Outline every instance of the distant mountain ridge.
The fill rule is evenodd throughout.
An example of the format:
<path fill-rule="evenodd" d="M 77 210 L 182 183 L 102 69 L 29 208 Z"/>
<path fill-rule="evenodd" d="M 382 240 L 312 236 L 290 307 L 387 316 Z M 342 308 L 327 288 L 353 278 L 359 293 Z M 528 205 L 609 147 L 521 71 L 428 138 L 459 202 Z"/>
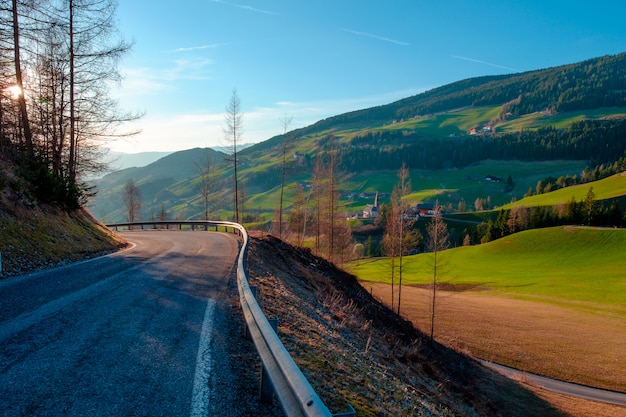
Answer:
<path fill-rule="evenodd" d="M 226 155 L 222 153 L 209 148 L 195 148 L 187 150 L 171 153 L 143 167 L 131 167 L 110 173 L 103 177 L 92 182 L 99 193 L 90 201 L 89 208 L 95 216 L 105 221 L 122 221 L 124 211 L 122 198 L 123 188 L 132 179 L 139 187 L 143 194 L 144 208 L 149 209 L 151 213 L 155 213 L 158 208 L 168 206 L 175 200 L 199 192 L 189 181 L 206 169 L 207 163 L 214 169 L 221 165 Z M 182 182 L 185 184 L 185 191 L 174 194 L 169 190 Z"/>
<path fill-rule="evenodd" d="M 110 151 L 105 155 L 108 162 L 111 166 L 113 171 L 117 171 L 133 167 L 143 167 L 164 157 L 174 152 L 149 152 L 129 153 Z"/>
<path fill-rule="evenodd" d="M 411 118 L 416 116 L 448 111 L 464 107 L 506 105 L 502 112 L 517 116 L 543 110 L 557 112 L 599 108 L 600 107 L 626 106 L 626 52 L 612 56 L 605 56 L 567 65 L 515 74 L 477 77 L 454 82 L 389 104 L 351 112 L 325 119 L 301 130 L 300 134 L 309 134 L 333 127 L 358 124 L 365 125 L 372 123 Z"/>

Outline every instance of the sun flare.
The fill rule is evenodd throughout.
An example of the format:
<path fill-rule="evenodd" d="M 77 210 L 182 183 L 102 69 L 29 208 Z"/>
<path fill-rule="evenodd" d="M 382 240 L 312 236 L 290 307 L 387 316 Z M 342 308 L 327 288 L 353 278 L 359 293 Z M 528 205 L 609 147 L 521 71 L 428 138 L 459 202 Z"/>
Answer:
<path fill-rule="evenodd" d="M 19 98 L 22 94 L 23 93 L 21 88 L 19 86 L 15 85 L 11 86 L 6 88 L 6 89 L 12 96 L 15 99 Z"/>

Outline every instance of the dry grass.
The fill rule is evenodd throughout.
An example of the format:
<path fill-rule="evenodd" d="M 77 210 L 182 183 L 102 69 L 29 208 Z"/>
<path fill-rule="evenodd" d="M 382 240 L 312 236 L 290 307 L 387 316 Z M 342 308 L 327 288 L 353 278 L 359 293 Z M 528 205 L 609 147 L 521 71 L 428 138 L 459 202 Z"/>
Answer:
<path fill-rule="evenodd" d="M 18 205 L 5 206 L 0 204 L 0 251 L 2 255 L 2 276 L 6 277 L 30 272 L 112 251 L 124 245 L 124 241 L 95 219 L 86 211 L 80 210 L 70 213 L 48 206 L 25 207 Z"/>
<path fill-rule="evenodd" d="M 534 392 L 540 397 L 547 401 L 566 414 L 572 417 L 624 417 L 626 414 L 626 410 L 624 407 L 591 401 L 567 396 L 556 393 L 546 391 L 542 389 L 528 386 L 528 388 Z"/>
<path fill-rule="evenodd" d="M 467 291 L 461 292 L 439 291 L 436 306 L 435 337 L 441 343 L 471 355 L 527 371 L 564 380 L 613 390 L 626 391 L 626 322 L 621 311 L 614 311 L 610 308 L 586 310 L 584 305 L 561 306 L 534 301 L 498 297 L 486 291 Z M 420 329 L 430 332 L 431 290 L 415 287 L 403 287 L 402 314 L 408 318 Z M 592 415 L 604 415 L 609 416 L 626 415 L 626 410 L 622 407 L 611 406 L 545 393 L 538 390 L 538 394 L 569 414 L 577 416 Z M 367 289 L 385 302 L 390 302 L 391 288 L 386 284 L 365 283 Z M 596 410 L 601 408 L 607 410 L 605 414 L 585 412 L 590 409 Z"/>

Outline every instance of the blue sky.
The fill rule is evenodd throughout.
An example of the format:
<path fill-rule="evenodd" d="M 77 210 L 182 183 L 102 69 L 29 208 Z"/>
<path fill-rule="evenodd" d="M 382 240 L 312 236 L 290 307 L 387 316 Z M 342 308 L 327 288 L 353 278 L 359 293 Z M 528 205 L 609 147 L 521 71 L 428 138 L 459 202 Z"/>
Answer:
<path fill-rule="evenodd" d="M 260 142 L 282 132 L 281 118 L 292 117 L 291 129 L 306 126 L 326 117 L 387 103 L 462 79 L 479 76 L 521 72 L 566 64 L 604 55 L 626 52 L 626 2 L 620 0 L 589 2 L 550 0 L 491 1 L 375 0 L 185 0 L 178 2 L 155 0 L 120 0 L 117 14 L 118 28 L 125 39 L 134 43 L 132 51 L 118 66 L 125 80 L 111 92 L 124 110 L 145 112 L 145 116 L 130 128 L 142 128 L 142 133 L 131 139 L 117 141 L 110 147 L 121 152 L 173 151 L 199 147 L 224 145 L 224 112 L 234 89 L 239 93 L 244 120 L 243 142 Z"/>

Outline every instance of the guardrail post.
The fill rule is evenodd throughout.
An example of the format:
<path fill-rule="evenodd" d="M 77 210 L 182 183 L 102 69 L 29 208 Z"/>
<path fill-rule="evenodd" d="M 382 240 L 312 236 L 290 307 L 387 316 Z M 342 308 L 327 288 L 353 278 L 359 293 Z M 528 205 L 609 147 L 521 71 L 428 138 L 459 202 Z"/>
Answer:
<path fill-rule="evenodd" d="M 269 404 L 273 402 L 274 387 L 273 386 L 269 375 L 263 363 L 261 363 L 260 393 L 260 400 L 261 402 Z M 268 318 L 268 322 L 276 334 L 278 330 L 279 318 Z"/>

